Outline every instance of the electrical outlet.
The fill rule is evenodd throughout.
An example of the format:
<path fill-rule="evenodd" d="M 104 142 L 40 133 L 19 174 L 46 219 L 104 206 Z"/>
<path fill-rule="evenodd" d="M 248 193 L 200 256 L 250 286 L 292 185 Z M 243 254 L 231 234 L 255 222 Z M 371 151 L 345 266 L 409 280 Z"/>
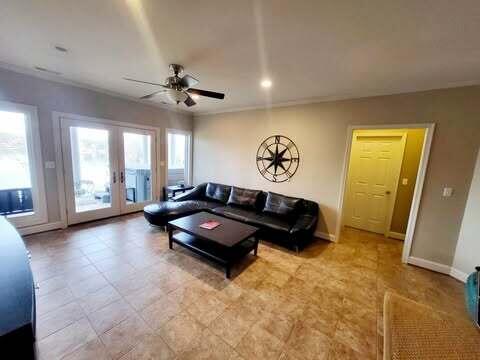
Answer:
<path fill-rule="evenodd" d="M 48 169 L 55 169 L 55 162 L 53 161 L 46 161 L 45 164 L 45 168 Z"/>
<path fill-rule="evenodd" d="M 408 185 L 408 178 L 403 178 L 402 181 L 402 185 Z"/>

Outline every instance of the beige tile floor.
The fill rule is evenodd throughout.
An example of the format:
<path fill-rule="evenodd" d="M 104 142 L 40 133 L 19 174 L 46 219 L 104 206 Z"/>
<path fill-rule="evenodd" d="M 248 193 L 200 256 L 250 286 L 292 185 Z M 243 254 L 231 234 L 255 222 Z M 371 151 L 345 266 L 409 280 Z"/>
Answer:
<path fill-rule="evenodd" d="M 40 287 L 37 294 L 37 350 L 41 359 L 266 359 L 373 359 L 382 357 L 382 314 L 383 296 L 387 288 L 416 300 L 464 317 L 462 285 L 449 277 L 411 266 L 402 265 L 400 261 L 402 242 L 347 228 L 337 244 L 317 240 L 298 255 L 286 249 L 264 242 L 260 244 L 258 257 L 250 256 L 234 269 L 231 280 L 225 280 L 223 270 L 178 247 L 169 251 L 165 233 L 146 224 L 141 213 L 26 237 L 26 243 L 32 254 L 32 266 L 35 278 Z"/>

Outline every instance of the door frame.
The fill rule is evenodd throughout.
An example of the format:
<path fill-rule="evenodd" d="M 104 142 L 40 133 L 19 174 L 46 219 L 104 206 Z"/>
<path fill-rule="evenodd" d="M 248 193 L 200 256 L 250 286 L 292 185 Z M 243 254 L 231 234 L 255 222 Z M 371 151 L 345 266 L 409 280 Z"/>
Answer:
<path fill-rule="evenodd" d="M 67 213 L 67 205 L 65 189 L 65 182 L 62 144 L 61 131 L 61 124 L 62 118 L 65 118 L 73 120 L 80 120 L 99 123 L 109 125 L 132 128 L 150 130 L 155 132 L 155 158 L 156 160 L 155 165 L 156 169 L 154 171 L 157 178 L 157 187 L 153 191 L 152 197 L 156 200 L 160 199 L 161 190 L 159 189 L 162 187 L 161 166 L 161 149 L 160 141 L 161 128 L 153 126 L 107 119 L 87 116 L 70 113 L 53 111 L 52 114 L 52 126 L 54 138 L 55 157 L 57 185 L 59 197 L 59 208 L 62 228 L 68 228 Z"/>
<path fill-rule="evenodd" d="M 400 139 L 402 149 L 401 150 L 401 155 L 399 171 L 396 175 L 395 184 L 392 190 L 388 206 L 386 210 L 386 214 L 384 236 L 388 237 L 390 231 L 394 208 L 396 200 L 398 186 L 405 149 L 408 133 L 407 135 L 407 131 L 391 132 L 385 132 L 380 135 L 373 134 L 371 135 L 367 133 L 363 134 L 362 133 L 355 135 L 354 133 L 355 129 L 352 134 L 352 144 L 353 146 L 353 141 L 359 137 L 365 137 L 390 138 L 394 137 Z M 348 189 L 349 191 L 350 181 L 349 177 L 351 170 L 350 168 L 351 164 L 351 156 L 348 161 L 348 170 L 346 176 L 346 187 L 345 191 L 348 196 Z M 344 201 L 344 208 L 346 203 L 351 200 L 347 195 Z M 344 213 L 342 213 L 342 223 L 344 223 Z"/>
<path fill-rule="evenodd" d="M 30 176 L 33 207 L 33 214 L 29 215 L 5 216 L 17 229 L 30 227 L 47 223 L 48 219 L 45 179 L 43 168 L 44 164 L 43 162 L 41 138 L 40 137 L 40 128 L 37 107 L 29 105 L 7 101 L 0 100 L 0 111 L 15 112 L 23 113 L 25 116 L 25 123 L 27 154 L 29 161 L 29 166 Z"/>
<path fill-rule="evenodd" d="M 192 185 L 192 171 L 193 149 L 193 138 L 192 131 L 179 129 L 170 128 L 166 128 L 165 131 L 165 176 L 164 180 L 165 182 L 165 186 L 169 185 L 168 184 L 168 161 L 169 157 L 168 148 L 168 134 L 171 133 L 182 134 L 188 136 L 189 140 L 187 146 L 188 147 L 187 152 L 187 156 L 186 175 L 186 179 L 188 183 L 184 185 Z"/>
<path fill-rule="evenodd" d="M 414 123 L 412 124 L 390 124 L 368 125 L 349 125 L 347 129 L 346 149 L 345 151 L 342 170 L 339 196 L 337 210 L 337 214 L 335 236 L 335 241 L 339 240 L 343 223 L 343 213 L 347 182 L 349 163 L 350 163 L 351 149 L 354 130 L 392 129 L 425 129 L 425 135 L 414 191 L 404 243 L 402 255 L 402 262 L 407 263 L 409 258 L 413 241 L 422 192 L 427 170 L 435 127 L 435 123 Z"/>

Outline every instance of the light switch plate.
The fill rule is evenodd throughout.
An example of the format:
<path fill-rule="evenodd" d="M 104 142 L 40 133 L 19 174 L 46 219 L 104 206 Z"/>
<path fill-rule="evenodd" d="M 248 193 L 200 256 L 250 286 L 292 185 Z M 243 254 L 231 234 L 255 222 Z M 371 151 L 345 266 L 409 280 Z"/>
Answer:
<path fill-rule="evenodd" d="M 402 185 L 408 185 L 408 178 L 403 178 L 402 181 Z"/>
<path fill-rule="evenodd" d="M 55 162 L 53 161 L 46 161 L 45 164 L 45 168 L 48 169 L 55 169 Z"/>
<path fill-rule="evenodd" d="M 445 187 L 443 190 L 443 197 L 451 197 L 453 193 L 453 188 L 449 187 Z"/>

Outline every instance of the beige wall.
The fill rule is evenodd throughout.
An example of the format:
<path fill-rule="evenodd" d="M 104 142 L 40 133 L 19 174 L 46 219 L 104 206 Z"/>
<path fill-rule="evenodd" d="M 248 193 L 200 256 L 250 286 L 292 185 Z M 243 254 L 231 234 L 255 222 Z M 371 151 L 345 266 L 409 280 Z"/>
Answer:
<path fill-rule="evenodd" d="M 457 245 L 453 264 L 453 268 L 462 272 L 468 274 L 474 271 L 476 266 L 480 266 L 480 153 L 478 154 L 474 177 L 471 184 L 460 233 Z"/>
<path fill-rule="evenodd" d="M 194 182 L 214 181 L 241 186 L 275 191 L 286 194 L 311 199 L 320 203 L 322 216 L 317 230 L 333 234 L 335 230 L 339 193 L 346 143 L 348 125 L 382 124 L 437 123 L 412 249 L 413 256 L 451 266 L 473 170 L 480 137 L 480 86 L 460 88 L 303 105 L 201 116 L 194 118 Z M 256 169 L 255 157 L 258 146 L 263 139 L 274 134 L 282 134 L 291 138 L 298 146 L 301 158 L 298 171 L 289 183 L 273 184 L 263 179 Z M 456 189 L 452 198 L 441 198 L 443 187 L 448 185 Z"/>
<path fill-rule="evenodd" d="M 136 102 L 130 101 L 77 87 L 49 81 L 34 77 L 6 70 L 0 69 L 0 100 L 9 101 L 37 107 L 40 126 L 40 133 L 43 161 L 55 161 L 55 154 L 52 124 L 52 112 L 54 111 L 126 122 L 155 126 L 162 130 L 162 134 L 159 140 L 163 142 L 165 137 L 164 128 L 176 128 L 188 130 L 192 128 L 192 116 L 178 113 Z M 47 202 L 48 222 L 60 221 L 59 198 L 57 191 L 56 169 L 44 169 Z M 162 186 L 165 178 L 163 173 L 159 182 Z M 164 154 L 160 155 L 164 160 Z"/>

